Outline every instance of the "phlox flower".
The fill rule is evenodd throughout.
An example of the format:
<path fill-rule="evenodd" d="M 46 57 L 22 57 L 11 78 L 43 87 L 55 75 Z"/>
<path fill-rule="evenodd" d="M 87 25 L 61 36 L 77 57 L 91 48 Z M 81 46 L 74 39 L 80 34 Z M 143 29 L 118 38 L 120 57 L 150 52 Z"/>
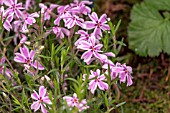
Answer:
<path fill-rule="evenodd" d="M 84 62 L 88 63 L 89 61 L 90 63 L 91 58 L 94 57 L 101 60 L 106 61 L 107 60 L 107 56 L 103 54 L 100 54 L 101 51 L 102 53 L 101 48 L 104 46 L 101 44 L 95 44 L 96 42 L 96 38 L 93 36 L 89 37 L 89 40 L 87 41 L 84 40 L 79 43 L 81 44 L 77 45 L 78 50 L 79 49 L 86 50 L 86 53 L 85 51 L 81 57 L 81 59 L 84 59 Z"/>
<path fill-rule="evenodd" d="M 91 7 L 90 9 L 87 5 L 86 7 L 86 4 L 89 5 L 93 3 L 89 1 L 83 1 L 79 2 L 78 0 L 74 0 L 74 2 L 70 4 L 71 8 L 70 10 L 75 13 L 82 14 L 86 15 L 91 12 Z"/>
<path fill-rule="evenodd" d="M 68 106 L 71 107 L 75 107 L 73 106 L 78 107 L 79 103 L 79 99 L 77 98 L 77 94 L 75 93 L 74 92 L 73 97 L 68 96 L 64 96 L 63 99 L 66 100 Z"/>
<path fill-rule="evenodd" d="M 74 92 L 73 97 L 68 96 L 64 96 L 63 99 L 64 100 L 66 100 L 68 106 L 71 107 L 70 109 L 72 109 L 72 107 L 74 107 L 78 108 L 80 112 L 83 110 L 90 108 L 89 107 L 88 105 L 87 107 L 87 104 L 86 99 L 83 99 L 80 103 L 79 100 L 76 93 L 75 94 Z"/>
<path fill-rule="evenodd" d="M 39 14 L 35 12 L 36 13 L 28 14 L 29 13 L 24 14 L 24 23 L 22 29 L 23 32 L 27 32 L 28 30 L 27 25 L 34 25 L 32 24 L 36 22 L 35 17 L 39 17 Z"/>
<path fill-rule="evenodd" d="M 109 60 L 109 62 L 104 64 L 102 67 L 102 68 L 107 69 L 106 74 L 108 74 L 108 65 L 110 65 L 110 72 L 111 80 L 113 80 L 118 77 L 119 79 L 120 77 L 120 84 L 121 82 L 125 83 L 127 79 L 127 86 L 129 86 L 133 84 L 132 78 L 131 73 L 132 75 L 132 68 L 130 66 L 126 66 L 126 64 L 123 64 L 123 65 L 119 63 L 113 64 L 114 63 Z"/>
<path fill-rule="evenodd" d="M 98 69 L 97 68 L 96 72 L 91 70 L 90 73 L 91 73 L 88 78 L 90 81 L 88 90 L 89 89 L 93 95 L 94 93 L 97 88 L 98 85 L 99 89 L 103 90 L 107 90 L 108 88 L 108 84 L 104 82 L 102 82 L 106 80 L 106 78 L 104 74 L 100 75 L 100 70 Z M 87 79 L 86 78 L 86 74 L 83 75 L 83 80 Z"/>
<path fill-rule="evenodd" d="M 51 17 L 49 13 L 50 12 L 54 9 L 58 7 L 59 6 L 55 4 L 51 4 L 49 8 L 45 5 L 43 3 L 39 3 L 39 7 L 41 8 L 41 13 L 44 13 L 44 20 L 50 20 Z"/>
<path fill-rule="evenodd" d="M 2 6 L 0 10 L 0 14 L 2 22 L 3 22 L 3 26 L 7 31 L 11 31 L 9 30 L 13 28 L 12 27 L 10 23 L 13 19 L 13 16 L 8 14 L 5 10 L 4 12 L 4 7 Z"/>
<path fill-rule="evenodd" d="M 61 18 L 69 15 L 71 15 L 69 10 L 70 10 L 71 7 L 68 5 L 65 6 L 59 6 L 57 9 L 58 15 L 59 16 L 55 19 L 54 24 L 59 26 L 60 24 L 60 20 L 63 19 L 65 21 L 67 20 L 65 19 Z"/>
<path fill-rule="evenodd" d="M 61 39 L 65 37 L 66 36 L 64 35 L 69 36 L 70 32 L 70 31 L 63 27 L 61 27 L 55 26 L 57 27 L 53 27 L 53 31 L 56 35 L 56 37 L 59 37 Z"/>
<path fill-rule="evenodd" d="M 8 5 L 8 8 L 6 10 L 7 14 L 15 15 L 13 14 L 15 14 L 17 18 L 21 18 L 23 14 L 20 10 L 25 8 L 22 7 L 22 3 L 17 3 L 17 0 L 5 0 L 4 3 L 7 7 Z"/>
<path fill-rule="evenodd" d="M 31 106 L 31 109 L 35 109 L 34 110 L 35 113 L 41 106 L 41 110 L 43 113 L 47 113 L 47 111 L 45 107 L 46 107 L 46 104 L 52 104 L 52 103 L 48 96 L 45 88 L 43 87 L 45 86 L 40 86 L 39 89 L 39 94 L 34 90 L 33 89 L 34 93 L 32 95 L 31 93 L 31 98 L 35 100 Z"/>
<path fill-rule="evenodd" d="M 3 56 L 0 60 L 0 74 L 5 75 L 7 75 L 8 79 L 11 79 L 12 74 L 13 75 L 9 69 L 4 67 L 4 65 L 6 58 L 4 57 Z M 4 71 L 5 71 L 5 72 L 4 73 Z"/>
<path fill-rule="evenodd" d="M 64 21 L 65 23 L 65 27 L 67 27 L 69 29 L 76 25 L 80 26 L 81 28 L 85 28 L 84 19 L 80 18 L 76 15 L 69 15 L 65 16 L 60 17 L 66 20 Z"/>
<path fill-rule="evenodd" d="M 122 69 L 119 73 L 120 82 L 121 82 L 125 83 L 127 80 L 127 86 L 131 86 L 133 83 L 131 73 L 132 75 L 132 68 L 130 66 L 126 66 L 126 64 L 124 64 L 122 65 Z"/>
<path fill-rule="evenodd" d="M 33 8 L 33 5 L 35 8 L 36 4 L 35 0 L 26 0 L 25 5 L 24 6 L 27 11 L 29 8 Z"/>
<path fill-rule="evenodd" d="M 110 30 L 110 29 L 109 25 L 105 24 L 107 23 L 106 18 L 107 20 L 107 15 L 105 14 L 103 14 L 99 19 L 98 16 L 94 11 L 92 14 L 89 14 L 89 18 L 93 21 L 88 21 L 84 22 L 86 23 L 86 29 L 89 30 L 94 29 L 94 32 L 93 32 L 96 37 L 100 39 L 100 36 L 102 36 L 102 34 L 101 30 L 105 31 L 106 30 Z"/>
<path fill-rule="evenodd" d="M 33 67 L 39 70 L 44 70 L 44 68 L 36 59 L 34 62 L 35 51 L 31 50 L 29 53 L 29 49 L 24 45 L 23 47 L 20 47 L 20 53 L 18 53 L 18 52 L 14 54 L 17 56 L 14 57 L 14 61 L 19 63 L 23 63 L 26 69 L 29 69 L 29 67 Z"/>
<path fill-rule="evenodd" d="M 83 30 L 80 30 L 75 33 L 80 35 L 79 39 L 75 42 L 75 46 L 79 46 L 77 45 L 81 43 L 80 42 L 84 40 L 84 41 L 88 41 L 90 36 L 92 35 L 88 34 L 89 33 Z"/>

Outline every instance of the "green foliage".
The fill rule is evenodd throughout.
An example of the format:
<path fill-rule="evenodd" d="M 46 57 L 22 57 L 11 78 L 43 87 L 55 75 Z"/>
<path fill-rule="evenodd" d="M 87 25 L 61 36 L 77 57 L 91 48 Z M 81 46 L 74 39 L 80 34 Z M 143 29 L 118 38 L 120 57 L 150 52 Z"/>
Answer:
<path fill-rule="evenodd" d="M 146 56 L 148 55 L 152 57 L 154 56 L 158 56 L 162 51 L 168 54 L 170 54 L 170 43 L 169 45 L 170 40 L 170 36 L 168 31 L 170 31 L 170 12 L 169 14 L 170 8 L 170 0 L 145 0 L 144 2 L 140 4 L 136 4 L 133 8 L 131 12 L 131 22 L 129 26 L 128 33 L 129 39 L 129 47 L 141 56 Z"/>

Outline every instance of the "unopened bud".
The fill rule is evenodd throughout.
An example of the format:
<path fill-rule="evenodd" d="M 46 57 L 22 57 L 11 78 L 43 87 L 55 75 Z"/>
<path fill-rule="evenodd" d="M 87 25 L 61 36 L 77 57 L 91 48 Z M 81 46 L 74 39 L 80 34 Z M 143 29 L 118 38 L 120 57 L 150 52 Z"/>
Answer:
<path fill-rule="evenodd" d="M 6 93 L 2 92 L 2 93 L 4 97 L 4 98 L 8 98 L 7 97 Z"/>
<path fill-rule="evenodd" d="M 47 81 L 48 81 L 52 80 L 46 75 L 44 76 Z"/>
<path fill-rule="evenodd" d="M 32 43 L 30 41 L 26 41 L 25 44 L 30 45 Z"/>

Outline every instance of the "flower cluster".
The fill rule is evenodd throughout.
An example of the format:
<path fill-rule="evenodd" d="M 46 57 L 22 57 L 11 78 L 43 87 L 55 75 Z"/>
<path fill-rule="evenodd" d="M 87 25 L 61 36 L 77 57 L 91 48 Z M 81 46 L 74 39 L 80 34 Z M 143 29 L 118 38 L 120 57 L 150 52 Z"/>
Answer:
<path fill-rule="evenodd" d="M 7 32 L 14 31 L 14 43 L 18 49 L 14 52 L 14 61 L 20 64 L 28 74 L 32 75 L 38 75 L 39 71 L 48 74 L 53 72 L 53 70 L 45 70 L 45 65 L 39 62 L 42 61 L 37 54 L 41 54 L 41 52 L 37 52 L 35 48 L 30 44 L 31 42 L 32 36 L 37 38 L 36 41 L 39 40 L 42 42 L 34 45 L 38 45 L 43 44 L 42 39 L 46 40 L 46 38 L 50 33 L 59 40 L 59 43 L 62 43 L 67 37 L 70 45 L 69 49 L 70 49 L 72 54 L 77 55 L 75 59 L 79 57 L 77 54 L 80 54 L 82 60 L 85 65 L 90 65 L 92 64 L 99 65 L 96 70 L 90 69 L 90 74 L 83 73 L 83 81 L 88 83 L 87 89 L 95 96 L 95 92 L 97 88 L 103 91 L 107 90 L 111 87 L 108 81 L 106 76 L 110 75 L 111 80 L 116 80 L 114 79 L 119 78 L 120 83 L 125 83 L 127 80 L 127 86 L 132 85 L 132 68 L 123 64 L 117 63 L 115 64 L 109 59 L 115 57 L 114 53 L 110 51 L 105 51 L 104 46 L 102 39 L 105 34 L 110 32 L 111 28 L 108 23 L 109 19 L 105 13 L 99 17 L 96 12 L 92 12 L 90 7 L 87 6 L 93 3 L 89 1 L 80 1 L 76 0 L 68 5 L 63 6 L 56 4 L 51 4 L 39 3 L 39 11 L 30 13 L 30 9 L 36 10 L 35 4 L 36 4 L 35 0 L 26 0 L 25 4 L 23 5 L 16 0 L 1 0 L 0 3 L 1 4 L 0 9 L 1 21 L 3 27 Z M 33 92 L 34 92 L 31 96 L 34 101 L 30 108 L 36 112 L 40 108 L 43 113 L 47 113 L 47 108 L 51 109 L 48 105 L 53 104 L 49 98 L 45 87 L 40 85 L 39 90 L 39 95 L 34 89 Z M 74 108 L 78 109 L 80 112 L 89 108 L 86 99 L 79 99 L 76 93 L 74 93 L 72 97 L 68 96 L 63 97 L 71 111 Z M 7 75 L 9 79 L 13 75 L 10 70 L 4 66 L 5 61 L 5 57 L 0 58 L 0 74 Z M 69 77 L 69 72 L 61 70 L 61 85 L 63 89 L 67 89 L 67 82 L 65 78 Z M 54 87 L 53 80 L 46 75 L 45 77 L 52 88 Z M 43 57 L 51 60 L 53 56 L 51 54 L 51 57 L 45 56 Z M 73 42 L 74 35 L 79 37 Z M 55 61 L 60 61 L 57 57 Z M 63 91 L 66 96 L 67 92 Z M 50 52 L 47 49 L 46 53 Z M 73 53 L 77 50 L 76 54 Z M 17 43 L 19 38 L 19 44 Z M 56 68 L 54 65 L 52 67 Z M 53 20 L 53 23 L 50 21 Z M 63 66 L 60 67 L 63 69 Z M 19 50 L 19 52 L 15 52 Z M 57 53 L 56 51 L 53 53 Z M 35 77 L 37 76 L 30 76 Z"/>
<path fill-rule="evenodd" d="M 83 110 L 90 108 L 89 107 L 87 104 L 86 99 L 81 100 L 81 101 L 80 103 L 78 97 L 77 99 L 77 94 L 75 93 L 74 92 L 73 97 L 68 96 L 64 96 L 63 99 L 66 100 L 68 106 L 70 107 L 74 107 L 78 108 L 80 112 Z"/>

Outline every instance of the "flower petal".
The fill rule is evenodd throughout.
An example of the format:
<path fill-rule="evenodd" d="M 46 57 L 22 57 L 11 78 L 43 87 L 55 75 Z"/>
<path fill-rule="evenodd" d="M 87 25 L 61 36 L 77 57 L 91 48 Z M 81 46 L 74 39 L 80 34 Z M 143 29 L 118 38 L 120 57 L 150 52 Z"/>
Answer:
<path fill-rule="evenodd" d="M 39 95 L 40 97 L 44 97 L 46 93 L 46 90 L 44 86 L 40 86 L 39 91 Z"/>

